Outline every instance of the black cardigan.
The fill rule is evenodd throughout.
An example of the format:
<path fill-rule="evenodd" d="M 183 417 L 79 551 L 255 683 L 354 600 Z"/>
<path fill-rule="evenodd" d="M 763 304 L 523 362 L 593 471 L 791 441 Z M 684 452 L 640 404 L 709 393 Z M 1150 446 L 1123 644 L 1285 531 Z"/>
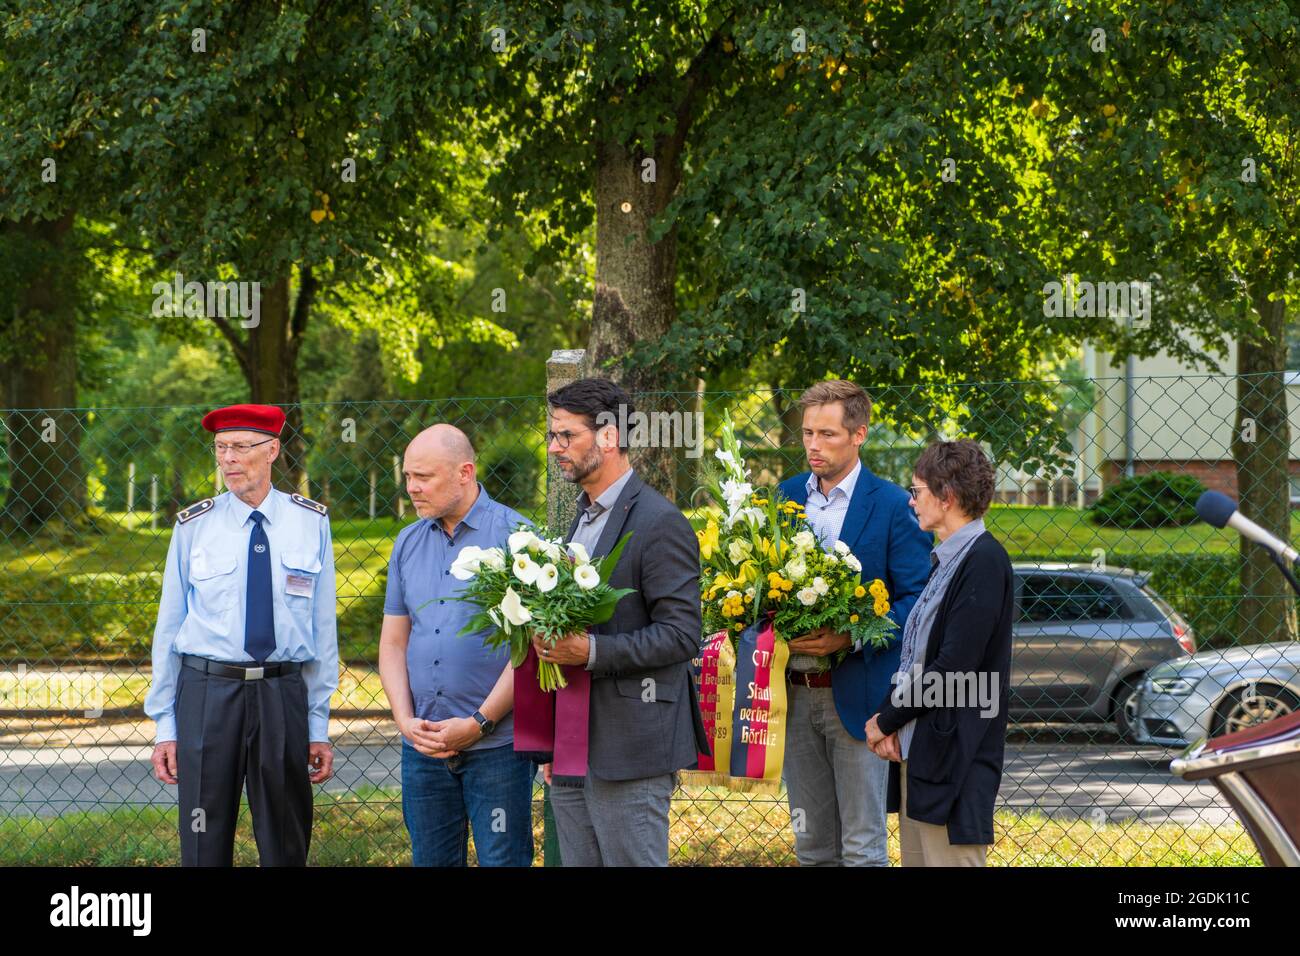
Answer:
<path fill-rule="evenodd" d="M 926 647 L 923 674 L 956 672 L 997 675 L 996 710 L 992 717 L 981 716 L 978 703 L 969 699 L 966 706 L 925 707 L 916 694 L 906 707 L 895 704 L 892 691 L 879 706 L 878 726 L 886 735 L 895 732 L 911 719 L 917 720 L 908 756 L 908 816 L 919 821 L 946 826 L 951 844 L 993 844 L 993 813 L 1003 767 L 1009 688 L 1014 582 L 1010 558 L 998 539 L 986 531 L 971 544 L 951 580 L 938 610 Z M 891 761 L 886 811 L 898 812 L 900 801 L 900 764 Z"/>

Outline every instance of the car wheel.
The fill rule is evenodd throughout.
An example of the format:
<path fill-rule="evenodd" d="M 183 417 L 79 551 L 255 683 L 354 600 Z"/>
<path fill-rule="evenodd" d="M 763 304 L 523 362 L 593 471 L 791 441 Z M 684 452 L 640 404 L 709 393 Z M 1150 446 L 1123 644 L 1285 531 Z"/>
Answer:
<path fill-rule="evenodd" d="M 1239 731 L 1293 712 L 1300 708 L 1300 698 L 1290 691 L 1275 684 L 1256 684 L 1252 697 L 1249 685 L 1238 690 L 1227 696 L 1217 708 L 1213 736 L 1220 736 Z"/>
<path fill-rule="evenodd" d="M 1124 679 L 1117 688 L 1112 697 L 1112 714 L 1117 734 L 1121 741 L 1128 743 L 1134 743 L 1137 723 L 1137 691 L 1142 675 Z"/>

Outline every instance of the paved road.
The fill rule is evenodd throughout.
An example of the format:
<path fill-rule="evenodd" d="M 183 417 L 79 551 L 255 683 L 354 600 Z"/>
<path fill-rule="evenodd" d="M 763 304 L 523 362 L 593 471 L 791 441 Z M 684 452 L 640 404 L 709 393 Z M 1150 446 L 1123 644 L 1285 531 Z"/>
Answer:
<path fill-rule="evenodd" d="M 1100 824 L 1135 819 L 1145 822 L 1217 825 L 1233 819 L 1230 809 L 1210 783 L 1190 784 L 1168 773 L 1169 752 L 1158 748 L 1133 749 L 1115 745 L 1009 744 L 999 803 L 1010 809 L 1033 810 L 1056 819 L 1087 819 Z M 146 745 L 74 747 L 0 747 L 0 816 L 52 816 L 63 812 L 126 804 L 175 805 L 174 789 L 154 781 L 148 759 L 152 749 Z M 336 775 L 325 788 L 339 793 L 365 785 L 397 788 L 400 778 L 398 746 L 357 745 L 336 748 Z"/>

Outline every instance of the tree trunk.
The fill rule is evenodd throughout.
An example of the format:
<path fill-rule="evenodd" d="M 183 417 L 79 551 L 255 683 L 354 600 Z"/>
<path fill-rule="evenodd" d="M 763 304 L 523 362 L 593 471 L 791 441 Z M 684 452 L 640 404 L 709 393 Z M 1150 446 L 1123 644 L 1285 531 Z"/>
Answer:
<path fill-rule="evenodd" d="M 26 220 L 8 225 L 6 231 L 23 241 L 22 260 L 25 271 L 13 303 L 4 363 L 9 486 L 0 520 L 5 527 L 37 530 L 56 520 L 82 528 L 86 525 L 85 467 L 80 455 L 82 423 L 76 412 L 76 275 L 81 259 L 65 242 L 76 216 L 70 212 L 55 220 Z"/>
<path fill-rule="evenodd" d="M 1284 373 L 1286 356 L 1284 300 L 1268 301 L 1267 293 L 1253 292 L 1253 303 L 1260 320 L 1260 331 L 1241 336 L 1238 345 L 1237 416 L 1233 447 L 1242 513 L 1284 540 L 1289 538 L 1289 488 L 1288 467 L 1290 440 Z M 1240 643 L 1249 644 L 1292 639 L 1295 634 L 1295 600 L 1291 589 L 1265 549 L 1240 538 L 1240 598 L 1236 633 Z"/>
<path fill-rule="evenodd" d="M 620 143 L 605 141 L 598 146 L 595 193 L 597 213 L 596 268 L 592 326 L 588 345 L 594 373 L 611 377 L 634 395 L 638 412 L 677 411 L 671 397 L 645 394 L 679 389 L 682 381 L 663 368 L 625 370 L 618 363 L 639 341 L 651 341 L 666 334 L 675 322 L 676 232 L 673 228 L 656 243 L 647 242 L 646 234 L 654 217 L 662 212 L 671 196 L 680 172 L 660 166 L 655 170 L 656 182 L 643 182 L 643 160 L 651 157 L 628 151 Z M 641 477 L 666 496 L 675 501 L 676 456 L 672 448 L 633 448 L 631 458 Z"/>
<path fill-rule="evenodd" d="M 317 288 L 316 279 L 309 268 L 302 268 L 297 295 L 291 307 L 289 276 L 284 276 L 262 287 L 259 325 L 249 329 L 246 344 L 246 361 L 241 361 L 250 390 L 251 402 L 283 406 L 286 412 L 286 424 L 282 437 L 282 450 L 276 465 L 275 482 L 284 491 L 298 491 L 305 475 L 306 457 L 297 360 Z"/>

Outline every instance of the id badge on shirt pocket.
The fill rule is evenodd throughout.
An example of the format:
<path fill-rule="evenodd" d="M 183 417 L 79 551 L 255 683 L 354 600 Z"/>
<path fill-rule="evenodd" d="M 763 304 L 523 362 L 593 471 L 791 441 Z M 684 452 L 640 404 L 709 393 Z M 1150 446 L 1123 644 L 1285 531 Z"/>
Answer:
<path fill-rule="evenodd" d="M 314 593 L 316 577 L 320 569 L 320 561 L 316 555 L 290 552 L 282 553 L 285 578 L 285 595 L 306 598 L 311 598 Z"/>

